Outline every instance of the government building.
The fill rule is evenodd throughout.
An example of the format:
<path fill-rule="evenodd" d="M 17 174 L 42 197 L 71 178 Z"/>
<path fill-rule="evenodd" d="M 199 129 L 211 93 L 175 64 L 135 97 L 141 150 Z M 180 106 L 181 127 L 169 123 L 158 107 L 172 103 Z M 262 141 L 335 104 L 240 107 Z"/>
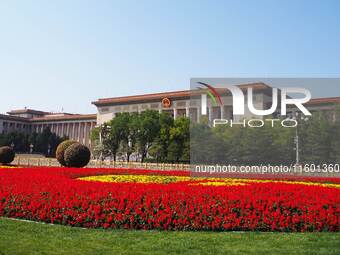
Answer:
<path fill-rule="evenodd" d="M 189 117 L 192 122 L 199 122 L 202 116 L 201 111 L 201 94 L 206 92 L 199 90 L 187 90 L 183 91 L 178 91 L 163 93 L 150 94 L 134 96 L 109 98 L 100 99 L 92 103 L 97 106 L 98 111 L 97 124 L 102 124 L 115 117 L 116 114 L 122 112 L 140 112 L 149 109 L 155 110 L 161 112 L 166 112 L 173 116 L 174 119 L 183 116 Z M 244 116 L 233 116 L 233 103 L 231 94 L 225 89 L 216 89 L 220 95 L 222 104 L 218 105 L 214 104 L 211 99 L 207 99 L 207 112 L 206 116 L 210 121 L 213 119 L 225 119 L 250 118 L 252 115 L 245 106 L 246 111 Z M 271 99 L 272 87 L 269 86 L 263 83 L 251 83 L 237 86 L 247 95 L 247 88 L 252 88 L 254 97 L 254 106 L 258 109 L 267 109 L 271 104 Z"/>
<path fill-rule="evenodd" d="M 61 137 L 65 136 L 91 147 L 90 134 L 91 130 L 96 126 L 100 125 L 114 118 L 118 113 L 127 112 L 134 112 L 139 113 L 147 109 L 151 109 L 161 112 L 167 112 L 175 119 L 182 116 L 186 116 L 194 122 L 199 122 L 202 117 L 201 112 L 201 92 L 189 90 L 178 91 L 140 95 L 109 98 L 102 98 L 91 103 L 97 107 L 97 114 L 84 114 L 54 113 L 29 109 L 12 110 L 4 114 L 0 114 L 0 134 L 16 131 L 27 133 L 42 132 L 45 128 L 49 128 L 53 134 L 54 133 Z M 207 112 L 206 116 L 208 120 L 217 119 L 230 119 L 237 120 L 238 116 L 233 116 L 233 104 L 231 94 L 225 89 L 219 91 L 223 104 L 217 105 L 209 97 L 207 100 Z M 253 102 L 255 109 L 262 110 L 270 108 L 272 104 L 272 86 L 262 83 L 247 84 L 239 85 L 239 87 L 246 95 L 248 87 L 253 89 Z M 335 105 L 340 104 L 340 97 L 332 97 L 330 98 L 320 98 L 312 99 L 304 105 L 310 112 L 321 111 L 329 112 L 330 118 L 335 118 L 334 111 Z M 244 118 L 249 118 L 253 117 L 250 112 L 246 110 Z M 291 114 L 294 110 L 295 109 L 291 109 Z"/>
<path fill-rule="evenodd" d="M 51 132 L 61 137 L 66 136 L 73 140 L 75 140 L 89 146 L 91 145 L 90 138 L 90 131 L 96 126 L 97 114 L 80 114 L 58 113 L 53 113 L 28 109 L 22 109 L 20 110 L 13 110 L 6 113 L 8 114 L 0 114 L 0 133 L 9 133 L 15 131 L 22 132 L 28 134 L 35 133 L 41 133 L 45 128 L 49 128 Z"/>

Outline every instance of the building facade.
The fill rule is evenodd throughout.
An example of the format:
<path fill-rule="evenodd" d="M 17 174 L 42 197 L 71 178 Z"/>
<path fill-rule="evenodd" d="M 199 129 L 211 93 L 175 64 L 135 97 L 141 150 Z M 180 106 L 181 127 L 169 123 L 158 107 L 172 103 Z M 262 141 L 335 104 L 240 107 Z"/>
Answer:
<path fill-rule="evenodd" d="M 198 122 L 202 119 L 201 108 L 201 94 L 196 91 L 184 90 L 186 91 L 179 91 L 130 96 L 99 99 L 93 103 L 97 108 L 97 114 L 83 114 L 53 113 L 29 109 L 13 110 L 5 114 L 0 114 L 0 134 L 17 131 L 29 134 L 35 132 L 39 133 L 48 127 L 54 133 L 61 137 L 65 136 L 91 147 L 90 135 L 91 131 L 95 126 L 100 125 L 114 118 L 118 113 L 127 112 L 134 112 L 139 113 L 148 109 L 155 110 L 159 112 L 167 112 L 175 118 L 182 116 L 188 117 L 194 122 Z M 248 107 L 245 104 L 245 115 L 241 116 L 233 115 L 233 103 L 231 94 L 225 89 L 219 91 L 223 104 L 217 106 L 209 97 L 207 100 L 207 113 L 205 117 L 209 120 L 216 119 L 231 119 L 235 121 L 246 118 L 258 117 L 253 115 L 248 111 Z M 255 108 L 259 110 L 269 109 L 272 104 L 272 87 L 263 83 L 252 83 L 252 84 L 239 85 L 246 96 L 248 88 L 252 88 L 253 92 L 253 103 Z M 304 104 L 311 112 L 322 111 L 326 112 L 333 121 L 336 118 L 334 109 L 340 105 L 340 97 L 332 97 L 330 98 L 321 98 L 311 99 L 308 103 Z M 295 108 L 290 108 L 288 111 L 290 115 L 294 115 Z"/>
<path fill-rule="evenodd" d="M 202 117 L 201 110 L 201 94 L 196 91 L 185 90 L 187 91 L 179 91 L 164 93 L 159 93 L 124 97 L 106 98 L 99 99 L 93 103 L 97 108 L 97 124 L 101 125 L 115 117 L 117 113 L 126 112 L 141 112 L 147 109 L 170 113 L 175 119 L 180 116 L 185 116 L 194 122 L 199 122 Z M 222 105 L 216 105 L 209 97 L 207 100 L 206 118 L 210 121 L 214 119 L 223 119 L 237 121 L 244 119 L 259 118 L 248 111 L 247 100 L 245 100 L 245 114 L 241 116 L 233 115 L 233 103 L 231 94 L 225 89 L 217 89 L 221 97 Z M 253 83 L 249 84 L 239 85 L 247 99 L 248 88 L 252 88 L 253 94 L 253 104 L 255 109 L 260 110 L 270 109 L 272 105 L 272 87 L 263 83 Z M 318 98 L 312 99 L 304 105 L 310 112 L 322 111 L 327 113 L 330 119 L 335 119 L 335 111 L 336 105 L 340 105 L 340 97 L 333 97 L 331 98 Z M 293 116 L 297 109 L 293 107 L 288 106 L 287 111 L 287 116 Z M 281 113 L 277 111 L 273 114 L 278 117 Z M 279 99 L 278 106 L 281 103 Z"/>
<path fill-rule="evenodd" d="M 104 123 L 114 118 L 117 113 L 126 112 L 141 112 L 147 109 L 155 110 L 161 112 L 166 112 L 172 115 L 175 119 L 180 116 L 188 117 L 192 122 L 199 122 L 202 116 L 201 111 L 201 94 L 196 90 L 188 90 L 184 91 L 179 91 L 164 93 L 149 94 L 136 96 L 118 97 L 100 99 L 92 103 L 98 108 L 97 121 L 99 125 Z M 207 99 L 207 112 L 206 116 L 208 120 L 217 119 L 228 119 L 239 120 L 243 118 L 249 118 L 254 117 L 247 109 L 245 106 L 245 115 L 241 116 L 233 116 L 233 103 L 231 94 L 225 89 L 220 89 L 219 91 L 223 104 L 216 106 L 210 98 Z M 246 95 L 248 88 L 252 88 L 253 92 L 253 97 L 254 107 L 259 110 L 267 109 L 271 104 L 271 98 L 272 88 L 264 83 L 255 83 L 251 84 L 238 85 Z"/>
<path fill-rule="evenodd" d="M 0 133 L 8 133 L 16 131 L 28 134 L 36 132 L 37 133 L 41 133 L 45 128 L 49 128 L 51 132 L 61 137 L 67 136 L 71 139 L 82 143 L 88 146 L 91 146 L 90 132 L 96 125 L 96 114 L 73 114 L 61 113 L 57 114 L 29 109 L 24 109 L 20 110 L 15 110 L 11 111 L 6 114 L 0 114 Z"/>

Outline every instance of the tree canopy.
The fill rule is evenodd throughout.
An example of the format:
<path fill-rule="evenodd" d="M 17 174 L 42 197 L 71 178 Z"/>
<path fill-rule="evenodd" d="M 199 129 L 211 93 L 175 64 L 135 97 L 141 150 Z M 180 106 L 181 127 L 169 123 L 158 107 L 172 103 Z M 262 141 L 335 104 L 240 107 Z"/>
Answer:
<path fill-rule="evenodd" d="M 5 134 L 0 134 L 0 146 L 9 146 L 14 145 L 14 150 L 17 152 L 21 152 L 25 153 L 30 152 L 30 145 L 33 144 L 33 152 L 48 155 L 54 155 L 56 148 L 62 141 L 67 139 L 67 137 L 62 138 L 51 132 L 49 128 L 45 128 L 42 133 L 36 133 L 28 134 L 16 131 Z"/>
<path fill-rule="evenodd" d="M 202 119 L 201 123 L 190 123 L 188 118 L 182 117 L 174 119 L 168 113 L 151 110 L 147 110 L 140 113 L 120 113 L 114 118 L 101 128 L 103 135 L 102 151 L 108 156 L 125 160 L 165 162 L 186 162 L 212 164 L 218 163 L 239 164 L 262 164 L 287 165 L 296 163 L 296 133 L 299 138 L 299 145 L 300 163 L 335 163 L 340 162 L 340 135 L 339 122 L 332 120 L 324 112 L 314 113 L 310 120 L 298 121 L 298 128 L 289 128 L 278 125 L 274 126 L 268 125 L 258 128 L 238 126 L 233 127 L 220 125 L 216 127 L 211 127 L 206 120 Z M 99 147 L 98 139 L 99 129 L 94 129 L 92 133 L 92 138 Z M 109 127 L 108 132 L 103 132 Z"/>

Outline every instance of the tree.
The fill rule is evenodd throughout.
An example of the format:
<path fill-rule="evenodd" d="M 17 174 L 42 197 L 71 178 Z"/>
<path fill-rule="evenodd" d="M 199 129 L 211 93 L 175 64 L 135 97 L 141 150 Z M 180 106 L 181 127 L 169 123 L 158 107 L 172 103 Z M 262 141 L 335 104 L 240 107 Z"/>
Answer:
<path fill-rule="evenodd" d="M 150 156 L 152 156 L 157 162 L 164 161 L 162 162 L 167 161 L 169 145 L 170 143 L 170 131 L 174 124 L 174 120 L 172 116 L 165 112 L 163 112 L 159 114 L 159 126 L 160 124 L 159 136 L 158 136 L 150 147 L 148 152 Z"/>
<path fill-rule="evenodd" d="M 91 140 L 94 145 L 93 152 L 96 158 L 101 157 L 103 158 L 108 157 L 113 157 L 114 161 L 116 158 L 120 142 L 122 138 L 122 134 L 121 133 L 123 129 L 121 127 L 121 122 L 123 115 L 112 120 L 107 123 L 105 123 L 99 127 L 95 127 L 91 132 Z"/>
<path fill-rule="evenodd" d="M 174 126 L 170 129 L 170 138 L 169 151 L 168 158 L 173 161 L 179 162 L 180 161 L 189 161 L 190 159 L 190 121 L 189 119 L 184 117 L 179 117 L 181 118 L 177 118 L 174 122 Z"/>
<path fill-rule="evenodd" d="M 94 154 L 98 156 L 101 155 L 105 157 L 109 156 L 116 160 L 118 154 L 124 154 L 127 160 L 130 160 L 130 156 L 135 150 L 137 128 L 136 125 L 138 117 L 138 114 L 134 113 L 118 113 L 115 118 L 99 127 L 94 128 L 91 133 L 91 140 L 95 145 L 94 150 Z M 99 140 L 100 132 L 102 137 L 102 144 Z"/>
<path fill-rule="evenodd" d="M 116 153 L 119 152 L 126 155 L 126 161 L 130 161 L 131 154 L 135 151 L 137 135 L 138 131 L 138 113 L 120 113 L 110 122 L 111 130 L 110 134 L 111 138 L 110 143 L 111 141 L 111 147 L 114 148 Z"/>
<path fill-rule="evenodd" d="M 16 131 L 6 134 L 0 134 L 0 146 L 5 146 L 5 145 L 9 146 L 14 145 L 14 150 L 18 152 L 30 152 L 30 144 L 33 144 L 35 152 L 41 153 L 47 155 L 49 151 L 49 155 L 53 155 L 58 144 L 64 140 L 68 138 L 66 137 L 62 138 L 51 132 L 49 128 L 45 128 L 42 133 L 37 133 L 27 134 Z"/>
<path fill-rule="evenodd" d="M 222 144 L 220 139 L 219 141 L 215 133 L 214 135 L 213 129 L 208 126 L 207 122 L 203 123 L 192 124 L 190 128 L 190 162 L 193 164 L 209 164 L 216 163 L 217 153 L 223 150 L 217 150 L 215 145 Z M 171 152 L 172 156 L 175 153 Z"/>
<path fill-rule="evenodd" d="M 139 115 L 139 118 L 136 124 L 138 128 L 137 137 L 136 135 L 137 139 L 138 150 L 141 156 L 141 162 L 143 162 L 147 155 L 150 147 L 152 146 L 154 141 L 159 137 L 160 127 L 161 129 L 159 114 L 157 111 L 151 110 L 146 110 Z"/>
<path fill-rule="evenodd" d="M 48 127 L 44 129 L 42 133 L 38 133 L 35 137 L 35 142 L 34 147 L 35 151 L 42 153 L 49 156 L 55 154 L 56 147 L 63 141 L 68 139 L 69 138 L 65 137 L 62 138 L 51 132 L 49 128 Z"/>
<path fill-rule="evenodd" d="M 14 147 L 14 150 L 18 152 L 23 152 L 27 151 L 29 145 L 28 144 L 28 135 L 25 135 L 27 134 L 16 131 L 6 134 L 1 134 L 0 137 L 0 146 L 11 146 L 13 143 Z"/>
<path fill-rule="evenodd" d="M 326 117 L 324 113 L 318 112 L 313 114 L 313 116 L 309 120 L 302 124 L 303 125 L 299 130 L 300 143 L 301 151 L 301 161 L 307 163 L 315 163 L 319 164 L 324 163 L 335 163 L 330 161 L 332 153 L 331 146 L 330 146 L 333 139 L 337 139 L 331 135 L 336 134 L 332 129 L 335 128 Z"/>
<path fill-rule="evenodd" d="M 294 142 L 295 134 L 295 129 L 293 128 L 287 128 L 279 126 L 274 128 L 273 127 L 272 133 L 273 131 L 272 138 L 273 140 L 272 145 L 267 149 L 272 151 L 273 155 L 271 159 L 271 163 L 276 164 L 279 162 L 282 164 L 287 164 L 287 165 L 295 163 L 296 151 L 294 151 L 295 146 Z"/>

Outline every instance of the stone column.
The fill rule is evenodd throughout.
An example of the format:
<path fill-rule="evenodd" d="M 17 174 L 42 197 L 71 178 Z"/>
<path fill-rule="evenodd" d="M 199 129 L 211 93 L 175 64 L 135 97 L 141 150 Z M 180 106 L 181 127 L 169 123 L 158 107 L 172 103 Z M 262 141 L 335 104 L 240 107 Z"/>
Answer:
<path fill-rule="evenodd" d="M 61 132 L 60 136 L 62 137 L 64 134 L 64 124 L 66 123 L 61 123 Z"/>
<path fill-rule="evenodd" d="M 88 123 L 84 122 L 82 124 L 83 127 L 82 130 L 81 134 L 82 132 L 82 143 L 86 145 L 87 144 L 86 139 L 87 125 L 86 124 Z"/>
<path fill-rule="evenodd" d="M 66 126 L 66 134 L 65 132 L 66 136 L 70 137 L 70 123 L 67 123 Z"/>
<path fill-rule="evenodd" d="M 199 123 L 200 122 L 201 110 L 199 106 L 197 109 L 197 123 Z"/>
<path fill-rule="evenodd" d="M 222 106 L 220 107 L 221 115 L 221 119 L 225 119 L 224 108 L 224 106 Z"/>
<path fill-rule="evenodd" d="M 88 143 L 86 139 L 87 135 L 87 122 L 84 122 L 83 125 L 83 142 L 86 146 L 87 144 Z"/>
<path fill-rule="evenodd" d="M 88 145 L 88 123 L 86 122 L 84 122 L 84 139 L 83 137 L 84 143 L 87 147 Z"/>
<path fill-rule="evenodd" d="M 174 119 L 178 118 L 177 117 L 177 109 L 175 107 L 173 110 Z"/>
<path fill-rule="evenodd" d="M 211 107 L 209 107 L 209 122 L 212 122 L 213 108 Z"/>
<path fill-rule="evenodd" d="M 91 130 L 91 123 L 89 122 L 87 123 L 86 124 L 87 129 L 86 134 L 86 139 L 87 139 L 86 143 L 89 145 L 90 134 Z"/>
<path fill-rule="evenodd" d="M 79 122 L 78 125 L 78 137 L 77 135 L 78 139 L 78 142 L 82 143 L 80 142 L 82 142 L 81 139 L 81 122 Z"/>
<path fill-rule="evenodd" d="M 189 118 L 190 116 L 190 114 L 189 107 L 186 107 L 186 117 Z"/>
<path fill-rule="evenodd" d="M 90 122 L 89 125 L 89 130 L 88 135 L 89 135 L 88 139 L 89 147 L 91 147 L 91 141 L 90 137 L 93 124 L 93 122 Z"/>
<path fill-rule="evenodd" d="M 72 135 L 71 139 L 75 140 L 75 124 L 73 121 L 72 126 Z"/>
<path fill-rule="evenodd" d="M 75 131 L 74 140 L 77 141 L 78 141 L 78 137 L 79 133 L 78 134 L 79 128 L 79 123 L 74 123 L 75 127 Z"/>

